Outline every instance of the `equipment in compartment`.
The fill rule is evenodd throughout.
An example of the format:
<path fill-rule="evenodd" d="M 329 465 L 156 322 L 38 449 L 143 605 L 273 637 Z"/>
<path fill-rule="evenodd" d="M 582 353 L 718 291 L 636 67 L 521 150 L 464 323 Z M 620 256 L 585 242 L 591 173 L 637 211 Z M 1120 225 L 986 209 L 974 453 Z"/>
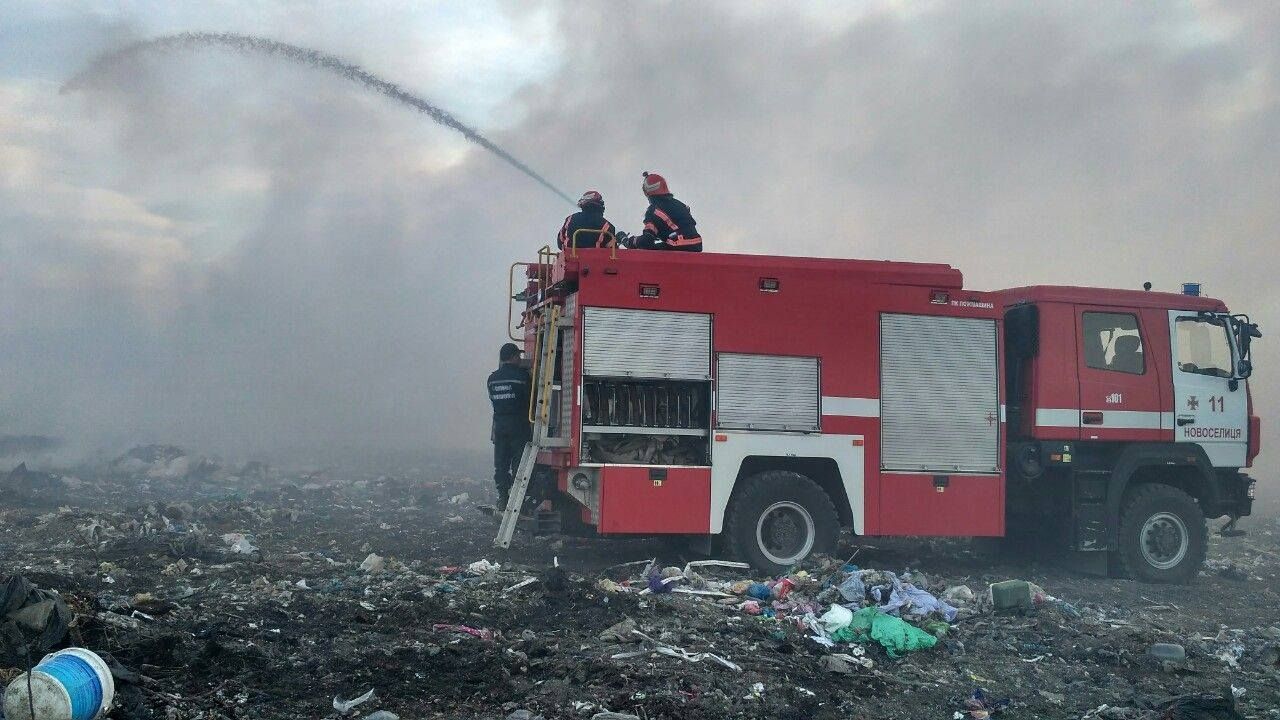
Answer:
<path fill-rule="evenodd" d="M 583 463 L 656 465 L 708 465 L 707 448 L 707 438 L 703 436 L 671 435 L 583 433 Z"/>
<path fill-rule="evenodd" d="M 676 380 L 627 380 L 587 378 L 583 382 L 582 403 L 582 461 L 587 463 L 661 465 L 709 465 L 710 387 L 708 382 Z"/>
<path fill-rule="evenodd" d="M 709 385 L 704 382 L 649 380 L 621 380 L 585 379 L 583 389 L 583 425 L 591 426 L 696 429 L 709 428 L 708 402 Z"/>

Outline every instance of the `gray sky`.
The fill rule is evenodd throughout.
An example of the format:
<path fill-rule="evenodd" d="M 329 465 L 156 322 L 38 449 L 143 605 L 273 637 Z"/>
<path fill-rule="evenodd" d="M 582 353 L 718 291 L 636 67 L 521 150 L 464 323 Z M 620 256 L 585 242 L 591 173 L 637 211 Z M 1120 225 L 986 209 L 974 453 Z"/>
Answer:
<path fill-rule="evenodd" d="M 442 105 L 570 192 L 601 189 L 613 222 L 635 231 L 644 208 L 639 171 L 660 169 L 694 210 L 710 250 L 951 262 L 979 289 L 1041 283 L 1170 288 L 1192 279 L 1272 331 L 1279 330 L 1280 105 L 1280 5 L 1259 2 L 1043 3 L 815 3 L 798 10 L 775 3 L 466 3 L 363 5 L 319 3 L 29 3 L 0 5 L 0 433 L 53 433 L 88 448 L 142 441 L 174 441 L 231 453 L 340 444 L 396 448 L 487 445 L 487 407 L 480 387 L 503 335 L 507 265 L 550 240 L 569 207 L 504 164 L 408 109 L 313 70 L 217 51 L 152 55 L 83 92 L 59 94 L 59 85 L 98 53 L 134 39 L 187 30 L 251 32 L 337 54 Z M 1256 348 L 1255 396 L 1271 448 L 1277 445 L 1276 341 L 1269 334 Z"/>

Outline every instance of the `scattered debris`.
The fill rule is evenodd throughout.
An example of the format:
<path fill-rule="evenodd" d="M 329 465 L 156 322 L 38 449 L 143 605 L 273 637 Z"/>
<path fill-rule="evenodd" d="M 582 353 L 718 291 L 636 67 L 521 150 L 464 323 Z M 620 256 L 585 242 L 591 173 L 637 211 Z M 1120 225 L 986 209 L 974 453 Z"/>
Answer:
<path fill-rule="evenodd" d="M 634 635 L 651 644 L 653 653 L 674 657 L 691 662 L 697 663 L 704 660 L 708 660 L 734 671 L 741 672 L 742 668 L 738 665 L 718 655 L 708 652 L 700 652 L 692 653 L 682 648 L 666 644 L 650 637 L 637 630 L 632 630 Z M 611 656 L 611 659 L 626 659 L 647 654 L 648 650 L 637 652 L 619 653 Z"/>
<path fill-rule="evenodd" d="M 241 555 L 251 555 L 259 552 L 259 550 L 246 535 L 239 533 L 227 533 L 222 536 L 222 540 L 228 546 L 230 553 Z"/>
<path fill-rule="evenodd" d="M 1182 645 L 1171 643 L 1156 643 L 1151 646 L 1150 653 L 1153 657 L 1163 661 L 1176 662 L 1180 662 L 1186 659 L 1186 650 Z"/>
<path fill-rule="evenodd" d="M 32 656 L 39 657 L 62 641 L 73 619 L 73 613 L 58 594 L 38 588 L 24 577 L 15 575 L 0 581 L 0 667 L 19 667 Z"/>
<path fill-rule="evenodd" d="M 985 720 L 1002 711 L 1010 705 L 1010 698 L 996 699 L 989 697 L 983 689 L 977 687 L 963 703 L 964 714 L 956 713 L 957 716 L 966 716 L 978 720 Z"/>
<path fill-rule="evenodd" d="M 884 613 L 878 607 L 868 607 L 854 613 L 848 625 L 832 634 L 835 640 L 863 642 L 869 639 L 878 642 L 886 651 L 891 658 L 896 658 L 907 652 L 932 648 L 938 639 L 901 619 Z"/>
<path fill-rule="evenodd" d="M 377 574 L 383 572 L 385 568 L 385 559 L 374 553 L 370 553 L 360 564 L 360 570 L 368 574 Z"/>
<path fill-rule="evenodd" d="M 1243 716 L 1237 711 L 1235 695 L 1229 691 L 1221 695 L 1211 694 L 1187 694 L 1157 702 L 1152 709 L 1160 720 L 1243 720 Z"/>
<path fill-rule="evenodd" d="M 1126 580 L 1103 581 L 1047 566 L 1000 564 L 969 554 L 967 540 L 886 539 L 835 558 L 816 557 L 780 576 L 764 576 L 739 562 L 683 558 L 652 539 L 517 535 L 511 551 L 493 556 L 491 520 L 465 509 L 493 490 L 485 474 L 463 480 L 371 474 L 350 479 L 333 470 L 291 474 L 270 468 L 220 469 L 200 479 L 172 479 L 173 453 L 158 453 L 136 473 L 76 471 L 28 478 L 60 493 L 57 504 L 19 505 L 0 495 L 0 572 L 26 577 L 28 584 L 65 604 L 68 630 L 48 650 L 74 643 L 102 649 L 119 692 L 112 718 L 324 717 L 375 720 L 424 717 L 634 719 L 666 717 L 950 717 L 1007 716 L 1156 720 L 1166 699 L 1192 694 L 1167 710 L 1261 717 L 1280 704 L 1280 621 L 1261 609 L 1280 588 L 1280 526 L 1253 519 L 1245 537 L 1209 537 L 1211 564 L 1195 585 L 1157 587 Z M 1015 577 L 1010 607 L 997 613 L 993 586 Z M 1220 573 L 1230 563 L 1247 573 L 1250 593 L 1232 593 L 1238 582 Z M 48 604 L 0 622 L 39 626 Z M 0 662 L 0 682 L 20 676 L 26 660 Z M 357 707 L 351 695 L 377 687 L 377 694 Z M 247 554 L 233 549 L 242 540 L 255 549 Z"/>
<path fill-rule="evenodd" d="M 485 575 L 491 573 L 497 573 L 502 568 L 498 563 L 493 563 L 486 559 L 483 559 L 472 563 L 467 568 L 467 574 L 475 576 Z"/>
<path fill-rule="evenodd" d="M 997 610 L 1009 610 L 1030 608 L 1034 604 L 1035 592 L 1035 586 L 1028 582 L 1020 580 L 1008 580 L 990 584 L 988 590 L 988 597 L 993 607 Z"/>
<path fill-rule="evenodd" d="M 479 629 L 461 625 L 436 624 L 431 627 L 436 632 L 450 632 L 463 634 L 472 636 L 481 640 L 490 641 L 494 639 L 494 635 L 493 631 L 484 629 Z"/>
<path fill-rule="evenodd" d="M 605 642 L 618 643 L 628 643 L 639 642 L 640 638 L 636 634 L 637 627 L 634 619 L 628 618 L 611 626 L 603 631 L 598 635 L 599 639 Z"/>
<path fill-rule="evenodd" d="M 374 698 L 375 694 L 375 690 L 371 689 L 362 695 L 353 699 L 344 701 L 335 696 L 332 703 L 333 709 L 344 715 L 351 712 L 356 707 Z"/>

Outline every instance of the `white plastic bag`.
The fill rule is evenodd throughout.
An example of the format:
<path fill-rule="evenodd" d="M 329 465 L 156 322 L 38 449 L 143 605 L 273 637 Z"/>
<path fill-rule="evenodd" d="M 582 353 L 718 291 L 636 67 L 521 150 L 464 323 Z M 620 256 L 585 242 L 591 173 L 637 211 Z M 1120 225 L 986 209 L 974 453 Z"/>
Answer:
<path fill-rule="evenodd" d="M 849 626 L 854 616 L 852 611 L 840 605 L 833 604 L 824 615 L 819 618 L 823 624 L 824 628 L 829 635 Z"/>

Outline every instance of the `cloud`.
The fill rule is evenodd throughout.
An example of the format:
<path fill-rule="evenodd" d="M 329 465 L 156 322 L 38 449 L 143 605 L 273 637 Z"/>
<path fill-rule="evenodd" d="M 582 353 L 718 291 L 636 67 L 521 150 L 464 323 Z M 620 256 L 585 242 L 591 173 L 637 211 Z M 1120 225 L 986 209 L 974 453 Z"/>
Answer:
<path fill-rule="evenodd" d="M 951 262 L 979 289 L 1041 283 L 1166 288 L 1193 279 L 1270 328 L 1280 316 L 1280 294 L 1270 276 L 1277 264 L 1280 104 L 1277 12 L 1254 4 L 1028 6 L 1020 3 L 870 3 L 851 15 L 843 3 L 798 14 L 781 7 L 694 3 L 520 5 L 497 17 L 510 34 L 484 36 L 521 79 L 495 90 L 493 65 L 473 77 L 393 17 L 358 22 L 359 33 L 342 33 L 335 16 L 304 14 L 265 22 L 267 34 L 343 55 L 429 96 L 476 103 L 474 115 L 442 102 L 464 119 L 481 118 L 494 140 L 569 190 L 600 188 L 615 224 L 635 231 L 643 210 L 639 172 L 660 169 L 694 210 L 710 249 Z M 65 98 L 21 82 L 22 104 L 0 103 L 0 155 L 17 160 L 0 173 L 2 300 L 20 311 L 0 321 L 0 367 L 18 388 L 15 409 L 0 416 L 0 430 L 188 442 L 241 450 L 326 446 L 485 447 L 488 409 L 479 386 L 503 337 L 507 264 L 549 241 L 567 208 L 506 166 L 408 111 L 312 71 L 213 52 L 152 57 L 88 94 Z M 1255 399 L 1264 417 L 1280 398 L 1268 372 L 1280 355 L 1266 339 L 1256 345 Z M 519 63 L 519 37 L 533 42 L 531 66 Z"/>

